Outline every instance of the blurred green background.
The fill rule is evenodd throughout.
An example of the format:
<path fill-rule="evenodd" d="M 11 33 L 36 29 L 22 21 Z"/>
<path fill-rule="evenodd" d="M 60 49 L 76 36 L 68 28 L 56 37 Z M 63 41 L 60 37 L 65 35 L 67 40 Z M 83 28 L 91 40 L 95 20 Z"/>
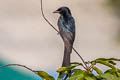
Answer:
<path fill-rule="evenodd" d="M 117 17 L 119 21 L 118 24 L 119 28 L 118 26 L 118 31 L 116 36 L 116 40 L 117 40 L 119 44 L 120 42 L 120 22 L 119 24 L 120 20 L 120 0 L 108 0 L 109 7 L 111 7 L 113 9 L 114 13 Z"/>

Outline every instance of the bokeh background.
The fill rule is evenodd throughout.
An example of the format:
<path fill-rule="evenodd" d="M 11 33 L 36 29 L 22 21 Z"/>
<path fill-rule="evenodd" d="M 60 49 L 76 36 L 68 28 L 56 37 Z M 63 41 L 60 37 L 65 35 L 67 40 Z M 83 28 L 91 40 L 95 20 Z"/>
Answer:
<path fill-rule="evenodd" d="M 58 34 L 48 25 L 42 17 L 40 9 L 40 0 L 0 0 L 0 61 L 0 65 L 11 64 L 15 63 L 25 65 L 35 70 L 43 70 L 47 72 L 52 75 L 56 76 L 56 70 L 61 66 L 63 54 L 63 44 L 62 40 Z M 73 16 L 74 16 L 76 23 L 76 37 L 75 41 L 74 46 L 80 54 L 85 60 L 93 60 L 100 57 L 104 57 L 108 58 L 111 57 L 120 58 L 120 5 L 120 1 L 118 0 L 43 0 L 44 10 L 46 16 L 55 27 L 57 28 L 57 20 L 59 16 L 59 15 L 51 13 L 54 11 L 58 8 L 62 6 L 68 6 L 71 10 Z M 11 80 L 36 80 L 39 78 L 28 71 L 22 68 L 18 67 L 10 67 L 8 68 L 0 69 L 0 76 L 1 80 L 9 80 L 11 77 Z M 71 57 L 73 62 L 78 61 L 80 61 L 79 57 L 73 52 Z"/>

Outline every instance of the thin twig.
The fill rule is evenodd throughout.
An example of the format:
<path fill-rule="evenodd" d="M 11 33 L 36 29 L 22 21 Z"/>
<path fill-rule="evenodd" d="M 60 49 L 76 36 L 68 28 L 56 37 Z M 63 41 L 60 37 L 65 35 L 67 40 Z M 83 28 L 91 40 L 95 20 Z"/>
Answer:
<path fill-rule="evenodd" d="M 45 16 L 43 10 L 43 4 L 42 0 L 41 1 L 41 9 L 42 15 L 45 20 L 55 31 L 59 32 L 49 21 Z M 85 61 L 82 57 L 77 51 L 73 46 L 73 48 L 74 52 L 78 55 L 84 64 L 85 65 L 84 69 L 85 67 L 86 71 L 88 67 L 86 63 L 85 62 Z"/>
<path fill-rule="evenodd" d="M 27 69 L 39 76 L 36 72 L 37 71 L 33 70 L 30 68 L 26 66 L 18 64 L 7 64 L 9 65 L 0 66 L 0 68 L 2 68 L 10 66 L 19 66 Z"/>
<path fill-rule="evenodd" d="M 86 71 L 88 67 L 86 63 L 85 62 L 85 61 L 82 57 L 73 46 L 73 49 L 75 52 L 80 58 L 84 64 L 85 65 L 84 69 L 85 67 Z"/>
<path fill-rule="evenodd" d="M 45 16 L 43 10 L 42 0 L 41 1 L 41 9 L 42 15 L 43 17 L 46 21 L 55 31 L 59 32 L 48 20 Z"/>

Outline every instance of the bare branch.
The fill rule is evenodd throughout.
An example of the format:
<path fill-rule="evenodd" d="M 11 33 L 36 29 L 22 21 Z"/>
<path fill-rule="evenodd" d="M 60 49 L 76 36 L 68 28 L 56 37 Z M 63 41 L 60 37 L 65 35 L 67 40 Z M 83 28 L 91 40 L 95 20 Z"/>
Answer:
<path fill-rule="evenodd" d="M 36 72 L 37 71 L 33 70 L 30 68 L 26 66 L 18 64 L 7 64 L 9 65 L 0 66 L 0 68 L 2 68 L 10 66 L 19 66 L 27 69 L 39 76 Z"/>
<path fill-rule="evenodd" d="M 41 9 L 42 15 L 45 20 L 55 31 L 59 32 L 49 21 L 45 16 L 43 10 L 43 4 L 42 0 L 41 1 Z M 84 67 L 87 71 L 87 67 L 88 67 L 86 63 L 85 62 L 85 61 L 75 48 L 73 47 L 74 52 L 78 55 L 84 64 L 86 66 Z"/>
<path fill-rule="evenodd" d="M 80 58 L 81 59 L 85 66 L 86 67 L 82 66 L 87 70 L 88 67 L 85 61 L 82 57 L 77 51 L 74 47 L 72 47 L 75 52 Z"/>
<path fill-rule="evenodd" d="M 43 10 L 42 0 L 41 1 L 41 9 L 42 15 L 45 20 L 55 31 L 59 32 L 49 21 L 45 16 Z"/>

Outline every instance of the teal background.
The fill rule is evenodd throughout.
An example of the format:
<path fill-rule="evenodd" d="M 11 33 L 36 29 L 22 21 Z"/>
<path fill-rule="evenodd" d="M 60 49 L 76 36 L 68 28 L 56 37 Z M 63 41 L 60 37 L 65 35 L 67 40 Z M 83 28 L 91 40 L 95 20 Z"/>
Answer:
<path fill-rule="evenodd" d="M 31 75 L 19 70 L 16 70 L 16 67 L 14 70 L 14 67 L 3 67 L 5 68 L 0 68 L 0 80 L 43 80 L 41 79 L 37 76 L 35 74 L 31 74 Z M 5 63 L 1 61 L 0 62 L 0 66 L 5 65 Z M 19 68 L 19 67 L 18 66 L 18 68 Z"/>
<path fill-rule="evenodd" d="M 1 68 L 0 69 L 0 80 L 42 80 L 39 76 L 30 71 L 25 68 L 18 66 L 9 66 Z M 10 63 L 6 63 L 10 61 L 5 61 L 2 59 L 0 59 L 0 66 L 1 66 L 9 64 Z M 46 72 L 55 78 L 56 80 L 57 78 L 57 73 L 53 72 Z"/>

